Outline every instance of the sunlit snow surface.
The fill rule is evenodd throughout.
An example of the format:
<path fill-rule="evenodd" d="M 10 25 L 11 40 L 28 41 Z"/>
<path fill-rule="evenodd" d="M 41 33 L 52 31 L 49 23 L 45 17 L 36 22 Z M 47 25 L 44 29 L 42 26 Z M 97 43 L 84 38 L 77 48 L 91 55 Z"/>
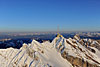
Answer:
<path fill-rule="evenodd" d="M 84 59 L 86 61 L 87 61 L 92 64 L 97 64 L 99 67 L 99 64 L 98 63 L 100 63 L 100 51 L 97 49 L 93 47 L 90 47 L 96 51 L 96 53 L 94 53 L 90 51 L 85 47 L 78 42 L 78 41 L 79 40 L 77 36 L 76 39 L 72 39 L 72 38 L 67 39 L 63 37 L 56 37 L 51 43 L 48 41 L 41 43 L 40 43 L 35 40 L 31 41 L 33 42 L 29 44 L 23 44 L 22 48 L 18 49 L 9 48 L 7 49 L 0 49 L 0 67 L 72 67 L 72 64 L 68 61 L 66 60 L 68 59 L 64 59 L 61 54 L 65 51 L 68 55 L 79 58 Z M 93 59 L 87 59 L 87 56 L 91 57 Z M 75 43 L 72 42 L 74 41 Z M 97 63 L 95 62 L 99 62 Z M 94 60 L 96 61 L 93 61 Z"/>
<path fill-rule="evenodd" d="M 47 42 L 43 43 L 42 44 L 34 40 L 33 41 L 32 43 L 27 45 L 28 44 L 24 44 L 22 48 L 20 49 L 12 49 L 14 48 L 2 49 L 0 51 L 0 67 L 14 67 L 18 66 L 20 67 L 24 66 L 29 67 L 51 67 L 49 66 L 56 67 L 72 67 L 70 63 L 65 59 L 64 60 L 62 56 L 61 58 L 61 54 L 58 52 L 56 50 L 51 43 Z"/>

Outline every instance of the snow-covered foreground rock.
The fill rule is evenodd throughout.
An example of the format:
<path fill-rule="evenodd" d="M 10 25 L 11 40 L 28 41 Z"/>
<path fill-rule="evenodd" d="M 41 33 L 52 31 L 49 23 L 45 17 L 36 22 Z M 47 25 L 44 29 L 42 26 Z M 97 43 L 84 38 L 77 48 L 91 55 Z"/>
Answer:
<path fill-rule="evenodd" d="M 43 43 L 40 43 L 34 40 L 33 41 L 32 43 L 27 45 L 28 44 L 24 44 L 22 48 L 20 49 L 12 49 L 14 48 L 2 49 L 0 51 L 0 67 L 72 67 L 72 65 L 67 60 L 62 57 L 60 53 L 56 51 L 56 50 L 51 43 L 47 42 Z"/>
<path fill-rule="evenodd" d="M 96 45 L 100 45 L 98 42 L 91 41 L 89 38 L 89 40 L 83 39 L 81 39 L 77 36 L 76 35 L 73 39 L 71 38 L 67 39 L 62 36 L 63 35 L 58 34 L 51 43 L 47 41 L 43 43 L 40 43 L 35 40 L 33 40 L 31 44 L 23 44 L 22 48 L 18 49 L 9 48 L 7 49 L 0 49 L 0 67 L 100 67 L 100 50 L 94 46 Z"/>

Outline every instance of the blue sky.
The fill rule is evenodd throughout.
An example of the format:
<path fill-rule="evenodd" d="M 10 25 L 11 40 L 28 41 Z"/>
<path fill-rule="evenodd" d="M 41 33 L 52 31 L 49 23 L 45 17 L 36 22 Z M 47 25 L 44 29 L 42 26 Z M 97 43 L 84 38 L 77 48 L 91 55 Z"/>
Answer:
<path fill-rule="evenodd" d="M 100 31 L 100 0 L 0 0 L 0 32 L 4 32 L 6 31 L 10 32 L 23 31 L 55 31 L 57 30 L 57 26 L 59 26 L 61 31 Z"/>

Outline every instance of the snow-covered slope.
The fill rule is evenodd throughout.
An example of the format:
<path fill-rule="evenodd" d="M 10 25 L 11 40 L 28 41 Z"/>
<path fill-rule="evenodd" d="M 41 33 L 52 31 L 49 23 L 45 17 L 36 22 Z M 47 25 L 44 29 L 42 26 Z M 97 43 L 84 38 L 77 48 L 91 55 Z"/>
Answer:
<path fill-rule="evenodd" d="M 63 37 L 59 36 L 54 39 L 52 43 L 57 50 L 57 51 L 61 53 L 62 57 L 69 61 L 73 66 L 84 67 L 99 67 L 100 65 L 100 51 L 96 48 L 88 45 L 88 46 L 87 48 L 87 43 L 85 46 L 85 42 L 83 42 L 84 44 L 83 46 L 80 42 L 81 40 L 79 36 L 77 34 L 76 37 L 75 35 L 73 39 L 71 38 L 67 39 Z M 89 48 L 89 47 L 93 50 L 92 52 Z M 94 52 L 95 50 L 95 54 Z"/>
<path fill-rule="evenodd" d="M 81 38 L 77 35 L 73 37 L 75 38 L 71 38 L 67 39 L 62 36 L 63 35 L 58 34 L 51 43 L 47 41 L 43 43 L 40 43 L 35 40 L 31 41 L 33 42 L 29 44 L 23 44 L 22 48 L 18 49 L 9 48 L 7 49 L 0 49 L 0 67 L 100 67 L 100 53 L 99 49 L 98 49 L 95 47 L 90 45 L 97 45 L 97 43 L 98 43 L 99 46 L 99 43 L 98 42 L 91 41 L 89 38 L 89 40 L 85 39 L 79 39 Z"/>
<path fill-rule="evenodd" d="M 0 51 L 0 67 L 17 67 L 15 66 L 20 67 L 72 67 L 72 65 L 67 60 L 62 57 L 60 53 L 56 51 L 56 50 L 50 42 L 40 43 L 34 40 L 33 40 L 31 44 L 24 44 L 22 48 L 20 49 L 12 49 L 14 48 L 2 49 Z"/>

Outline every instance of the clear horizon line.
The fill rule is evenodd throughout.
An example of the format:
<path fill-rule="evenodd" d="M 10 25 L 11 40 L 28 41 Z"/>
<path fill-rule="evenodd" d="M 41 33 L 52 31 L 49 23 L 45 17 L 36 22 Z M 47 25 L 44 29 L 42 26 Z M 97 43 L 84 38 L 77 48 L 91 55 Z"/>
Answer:
<path fill-rule="evenodd" d="M 39 32 L 59 32 L 57 31 L 0 31 L 0 33 L 7 33 L 5 32 L 10 33 L 18 33 L 16 32 L 21 33 L 26 33 Z M 100 32 L 100 31 L 58 31 L 61 32 Z"/>

